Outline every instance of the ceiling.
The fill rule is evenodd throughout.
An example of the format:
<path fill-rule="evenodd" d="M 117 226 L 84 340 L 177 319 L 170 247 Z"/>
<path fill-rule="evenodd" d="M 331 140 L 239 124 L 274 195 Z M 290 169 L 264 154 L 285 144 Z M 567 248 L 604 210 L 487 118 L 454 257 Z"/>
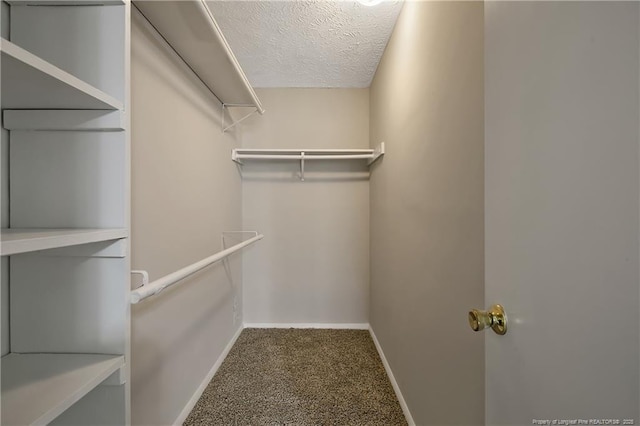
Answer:
<path fill-rule="evenodd" d="M 326 0 L 306 1 L 299 0 L 279 1 L 234 1 L 218 0 L 207 2 L 217 22 L 251 83 L 255 87 L 348 87 L 355 88 L 369 87 L 402 6 L 402 1 L 387 1 L 375 6 L 366 6 L 354 1 L 330 1 Z"/>

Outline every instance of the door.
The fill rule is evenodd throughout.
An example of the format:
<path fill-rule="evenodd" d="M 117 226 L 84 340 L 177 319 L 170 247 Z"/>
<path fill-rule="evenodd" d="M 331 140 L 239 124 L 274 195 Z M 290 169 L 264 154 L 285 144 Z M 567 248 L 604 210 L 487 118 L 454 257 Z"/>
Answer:
<path fill-rule="evenodd" d="M 486 419 L 488 425 L 553 424 L 572 424 L 639 424 L 639 225 L 639 101 L 639 6 L 637 2 L 486 2 L 485 7 L 485 111 L 486 307 L 496 302 L 505 306 L 509 329 L 504 337 L 486 330 Z"/>

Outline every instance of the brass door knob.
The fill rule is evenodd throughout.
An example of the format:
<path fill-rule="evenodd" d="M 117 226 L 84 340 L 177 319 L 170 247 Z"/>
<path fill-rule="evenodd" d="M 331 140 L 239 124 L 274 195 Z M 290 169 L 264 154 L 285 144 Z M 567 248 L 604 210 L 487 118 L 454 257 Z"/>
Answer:
<path fill-rule="evenodd" d="M 468 318 L 470 327 L 475 331 L 480 331 L 490 327 L 496 334 L 503 335 L 507 333 L 507 316 L 502 306 L 498 304 L 494 304 L 488 311 L 484 311 L 473 309 L 469 312 Z"/>

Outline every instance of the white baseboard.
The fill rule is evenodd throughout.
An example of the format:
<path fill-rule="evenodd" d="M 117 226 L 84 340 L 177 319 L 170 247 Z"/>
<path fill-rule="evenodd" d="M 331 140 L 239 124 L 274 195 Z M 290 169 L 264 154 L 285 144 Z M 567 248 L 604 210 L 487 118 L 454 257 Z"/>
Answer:
<path fill-rule="evenodd" d="M 369 330 L 369 323 L 245 323 L 243 328 L 277 328 L 314 329 L 348 329 Z"/>
<path fill-rule="evenodd" d="M 235 343 L 244 328 L 241 326 L 234 335 L 226 346 L 213 366 L 184 408 L 174 423 L 174 425 L 182 425 L 202 395 L 208 385 Z"/>
<path fill-rule="evenodd" d="M 376 348 L 383 364 L 385 369 L 396 395 L 406 419 L 409 426 L 416 426 L 405 400 L 403 396 L 389 364 L 378 341 L 372 328 L 369 326 L 369 331 Z"/>

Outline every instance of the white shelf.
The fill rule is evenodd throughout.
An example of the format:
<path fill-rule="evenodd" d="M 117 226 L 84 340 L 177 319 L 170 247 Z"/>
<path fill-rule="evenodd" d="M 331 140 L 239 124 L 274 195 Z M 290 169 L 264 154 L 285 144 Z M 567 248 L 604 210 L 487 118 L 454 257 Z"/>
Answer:
<path fill-rule="evenodd" d="M 367 160 L 367 165 L 370 165 L 379 159 L 385 152 L 385 145 L 383 141 L 376 149 L 232 149 L 232 160 L 242 166 L 244 160 L 272 161 L 291 160 L 295 160 L 300 162 L 300 177 L 301 181 L 305 181 L 305 161 L 312 160 Z"/>
<path fill-rule="evenodd" d="M 383 141 L 376 149 L 271 149 L 233 149 L 232 154 L 232 160 L 242 165 L 242 160 L 294 160 L 298 161 L 317 160 L 356 160 L 363 159 L 368 160 L 368 164 L 371 164 L 384 155 L 385 149 Z"/>
<path fill-rule="evenodd" d="M 7 130 L 29 131 L 27 130 L 41 131 L 125 131 L 125 115 L 123 111 L 101 110 L 36 110 L 32 109 L 26 110 L 15 110 L 5 109 L 3 113 L 2 127 Z"/>
<path fill-rule="evenodd" d="M 119 5 L 123 5 L 125 4 L 124 0 L 4 0 L 12 6 L 98 6 Z"/>
<path fill-rule="evenodd" d="M 3 38 L 0 40 L 2 84 L 2 109 L 123 109 L 123 103 L 109 95 Z"/>
<path fill-rule="evenodd" d="M 128 233 L 126 229 L 23 229 L 3 228 L 0 233 L 1 251 L 0 255 L 4 256 L 36 251 L 104 241 L 114 240 L 128 237 Z"/>
<path fill-rule="evenodd" d="M 81 354 L 9 354 L 1 359 L 2 375 L 1 395 L 2 405 L 1 411 L 2 415 L 1 423 L 8 425 L 29 425 L 36 424 L 43 425 L 49 423 L 120 368 L 124 365 L 124 356 Z"/>
<path fill-rule="evenodd" d="M 204 0 L 183 0 L 161 1 L 134 0 L 134 5 L 220 101 L 229 106 L 254 106 L 261 115 L 264 111 L 261 103 L 234 55 Z"/>

